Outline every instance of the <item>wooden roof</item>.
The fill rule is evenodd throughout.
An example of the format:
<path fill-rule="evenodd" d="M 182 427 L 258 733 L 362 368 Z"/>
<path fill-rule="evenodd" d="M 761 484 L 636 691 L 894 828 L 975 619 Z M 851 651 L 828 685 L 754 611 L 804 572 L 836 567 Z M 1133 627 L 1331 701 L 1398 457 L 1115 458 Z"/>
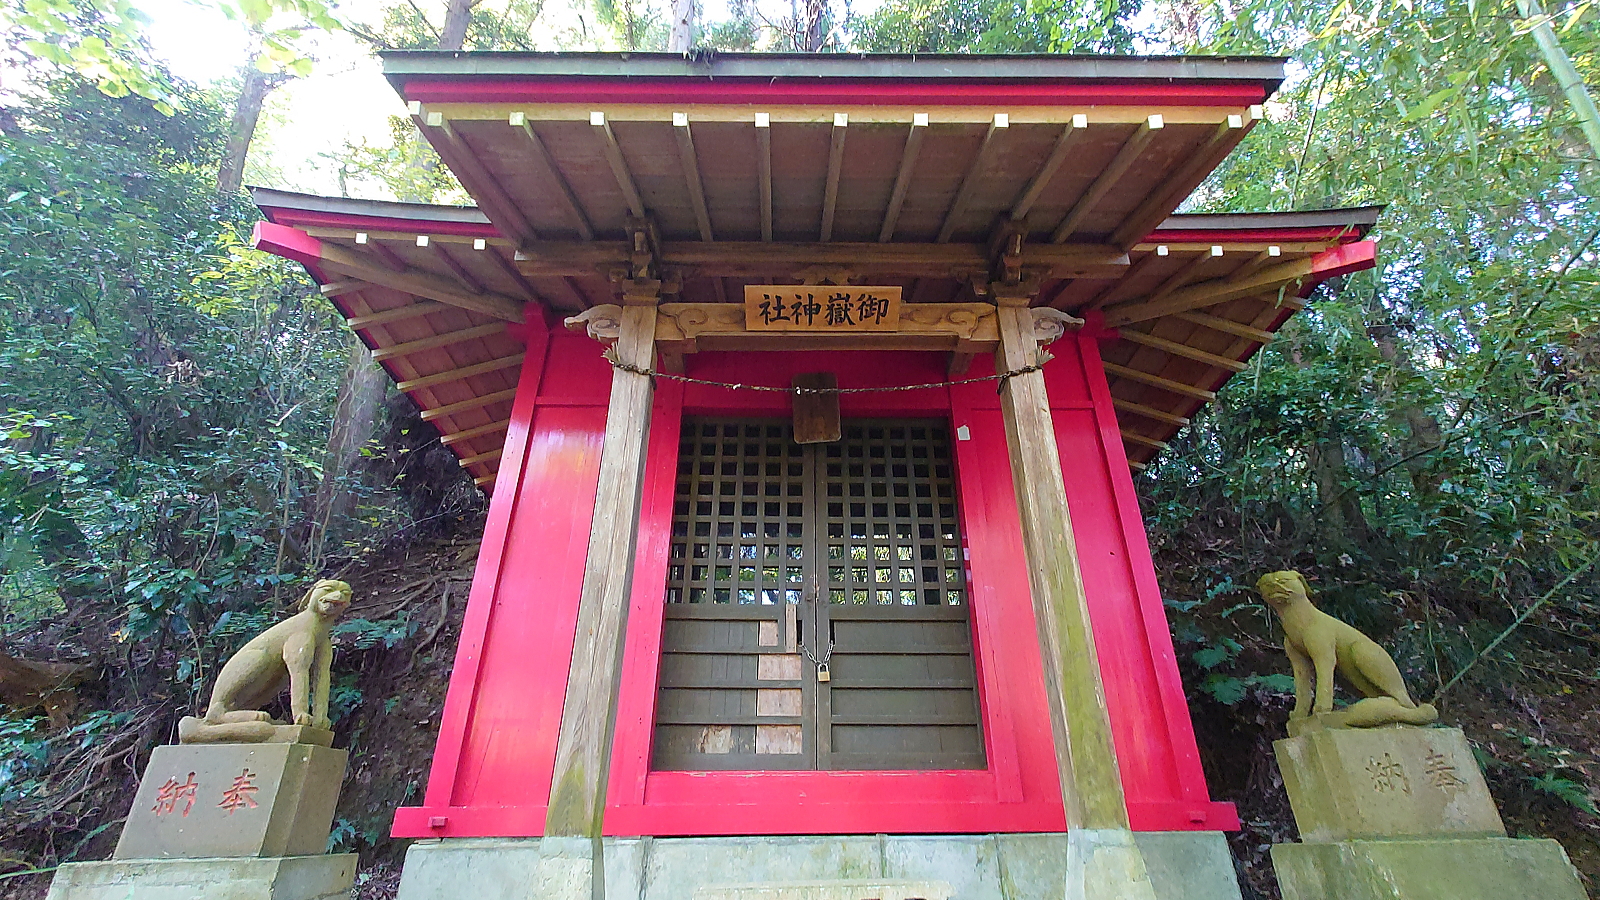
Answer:
<path fill-rule="evenodd" d="M 478 210 L 349 200 L 256 190 L 269 222 L 299 229 L 311 243 L 265 244 L 308 263 L 401 385 L 413 395 L 482 485 L 492 482 L 521 347 L 502 331 L 529 301 L 563 315 L 615 299 L 617 281 L 638 276 L 641 253 L 678 302 L 736 302 L 745 284 L 843 281 L 902 285 L 910 303 L 971 302 L 994 281 L 1037 281 L 1040 303 L 1100 316 L 1124 338 L 1103 350 L 1131 461 L 1143 464 L 1288 316 L 1317 280 L 1372 265 L 1372 245 L 1361 241 L 1377 209 L 1176 217 L 1171 213 L 1249 131 L 1282 76 L 1282 59 L 794 55 L 534 54 L 406 52 L 385 54 L 386 73 L 408 103 L 417 125 L 479 204 Z"/>

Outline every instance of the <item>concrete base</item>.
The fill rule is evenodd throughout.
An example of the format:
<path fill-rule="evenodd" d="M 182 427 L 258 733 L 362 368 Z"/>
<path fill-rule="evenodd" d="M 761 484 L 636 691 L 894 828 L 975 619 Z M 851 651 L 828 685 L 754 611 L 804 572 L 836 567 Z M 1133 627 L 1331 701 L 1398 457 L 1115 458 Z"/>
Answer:
<path fill-rule="evenodd" d="M 695 892 L 694 900 L 950 900 L 953 890 L 948 883 L 936 881 L 908 881 L 877 879 L 841 879 L 825 881 L 749 884 L 702 887 Z"/>
<path fill-rule="evenodd" d="M 607 838 L 602 842 L 569 838 L 424 840 L 413 843 L 407 855 L 397 900 L 590 900 L 596 849 L 601 857 L 605 900 L 694 900 L 697 889 L 717 886 L 849 879 L 946 881 L 960 900 L 1061 900 L 1067 896 L 1070 839 L 1066 833 L 982 835 L 774 836 L 706 838 Z M 1228 845 L 1220 832 L 1151 832 L 1134 834 L 1155 900 L 1241 900 Z M 1125 896 L 1118 894 L 1090 894 L 1096 898 Z"/>
<path fill-rule="evenodd" d="M 1124 830 L 1100 830 L 1080 829 L 1068 833 L 1066 893 L 1066 900 L 1157 900 L 1142 852 L 1132 832 Z"/>
<path fill-rule="evenodd" d="M 63 864 L 57 871 L 45 900 L 347 900 L 356 872 L 357 854 L 315 856 L 160 860 L 117 860 Z"/>
<path fill-rule="evenodd" d="M 1531 900 L 1587 900 L 1578 876 L 1559 843 L 1553 840 L 1522 840 L 1502 838 L 1475 839 L 1401 840 L 1287 844 L 1273 846 L 1271 853 L 1284 900 L 1503 900 L 1522 897 Z"/>

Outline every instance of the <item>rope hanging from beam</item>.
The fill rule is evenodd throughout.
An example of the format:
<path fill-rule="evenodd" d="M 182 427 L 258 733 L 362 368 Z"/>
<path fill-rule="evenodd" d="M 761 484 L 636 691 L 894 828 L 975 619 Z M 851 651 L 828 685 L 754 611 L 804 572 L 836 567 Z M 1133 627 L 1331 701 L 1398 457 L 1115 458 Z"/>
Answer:
<path fill-rule="evenodd" d="M 660 378 L 685 383 L 726 389 L 789 394 L 796 396 L 834 394 L 888 393 L 935 389 L 993 381 L 998 383 L 997 394 L 1009 378 L 1040 371 L 1053 357 L 1046 350 L 1039 349 L 1039 361 L 1031 365 L 993 375 L 920 384 L 847 388 L 827 387 L 789 387 L 716 381 L 662 372 L 649 367 L 637 367 L 619 360 L 611 347 L 602 354 L 614 369 L 655 379 Z"/>

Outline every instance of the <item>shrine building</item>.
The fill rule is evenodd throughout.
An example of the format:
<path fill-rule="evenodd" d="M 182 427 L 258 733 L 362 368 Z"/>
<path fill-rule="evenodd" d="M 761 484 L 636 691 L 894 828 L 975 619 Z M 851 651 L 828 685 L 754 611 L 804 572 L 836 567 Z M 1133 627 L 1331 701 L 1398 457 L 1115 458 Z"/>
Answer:
<path fill-rule="evenodd" d="M 1239 898 L 1224 832 L 1239 828 L 1234 808 L 1210 796 L 1131 477 L 1299 310 L 1318 282 L 1374 265 L 1374 208 L 1212 215 L 1173 213 L 1257 124 L 1284 74 L 1282 58 L 392 52 L 384 71 L 476 209 L 365 201 L 258 190 L 257 247 L 302 263 L 492 501 L 425 794 L 394 816 L 393 835 L 411 839 L 400 898 L 755 898 L 727 884 L 771 885 L 764 897 L 846 897 L 819 882 L 866 885 L 860 897 L 933 896 L 944 883 L 960 898 Z"/>

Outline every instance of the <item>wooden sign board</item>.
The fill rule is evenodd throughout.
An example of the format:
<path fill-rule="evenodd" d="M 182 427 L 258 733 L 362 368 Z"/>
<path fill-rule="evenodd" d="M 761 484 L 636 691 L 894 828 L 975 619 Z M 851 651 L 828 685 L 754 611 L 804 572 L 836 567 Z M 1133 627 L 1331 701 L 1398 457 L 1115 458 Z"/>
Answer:
<path fill-rule="evenodd" d="M 766 285 L 745 285 L 745 323 L 747 331 L 768 331 L 838 333 L 898 331 L 903 288 L 895 286 Z"/>

